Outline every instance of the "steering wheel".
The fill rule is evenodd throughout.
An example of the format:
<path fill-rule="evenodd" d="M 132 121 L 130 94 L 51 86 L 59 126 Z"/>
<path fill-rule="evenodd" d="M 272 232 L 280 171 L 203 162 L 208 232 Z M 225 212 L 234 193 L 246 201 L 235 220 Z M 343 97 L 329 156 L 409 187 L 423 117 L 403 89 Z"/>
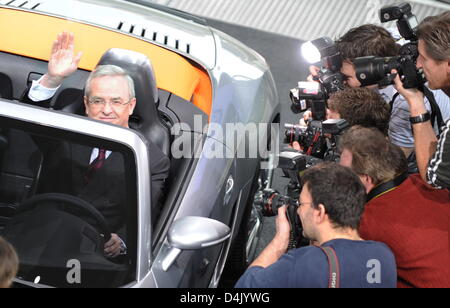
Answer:
<path fill-rule="evenodd" d="M 97 224 L 97 229 L 100 233 L 104 235 L 105 241 L 108 242 L 111 237 L 111 233 L 108 227 L 105 219 L 103 215 L 92 205 L 81 198 L 66 194 L 56 193 L 46 193 L 38 195 L 32 197 L 23 202 L 18 208 L 18 212 L 25 212 L 34 208 L 37 204 L 41 203 L 41 205 L 47 206 L 53 203 L 48 201 L 58 202 L 62 202 L 82 211 L 89 216 L 94 219 Z"/>

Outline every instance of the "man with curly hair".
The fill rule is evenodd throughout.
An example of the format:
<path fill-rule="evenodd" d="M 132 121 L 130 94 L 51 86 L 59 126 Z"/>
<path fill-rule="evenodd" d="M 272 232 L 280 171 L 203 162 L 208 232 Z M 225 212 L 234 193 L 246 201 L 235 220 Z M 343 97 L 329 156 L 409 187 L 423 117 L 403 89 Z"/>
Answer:
<path fill-rule="evenodd" d="M 345 119 L 351 126 L 358 125 L 365 127 L 374 127 L 381 131 L 384 135 L 388 135 L 390 114 L 389 107 L 378 93 L 366 88 L 348 88 L 344 90 L 333 94 L 328 102 L 328 108 L 327 117 L 330 119 Z"/>

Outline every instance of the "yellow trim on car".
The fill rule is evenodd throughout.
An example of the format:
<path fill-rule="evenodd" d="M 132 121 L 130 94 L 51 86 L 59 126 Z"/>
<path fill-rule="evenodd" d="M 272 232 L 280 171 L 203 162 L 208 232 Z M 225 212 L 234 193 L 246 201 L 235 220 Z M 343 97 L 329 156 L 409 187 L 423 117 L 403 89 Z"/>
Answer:
<path fill-rule="evenodd" d="M 5 8 L 0 8 L 0 27 L 3 31 L 0 40 L 0 47 L 1 51 L 33 58 L 48 61 L 52 44 L 59 32 L 66 31 L 74 33 L 76 52 L 83 51 L 83 57 L 79 65 L 80 69 L 92 70 L 96 65 L 103 54 L 110 48 L 120 48 L 132 50 L 146 54 L 151 61 L 155 72 L 157 87 L 173 93 L 193 103 L 210 116 L 212 101 L 212 88 L 210 78 L 206 72 L 192 64 L 183 57 L 174 52 L 135 37 L 94 26 L 37 13 Z"/>

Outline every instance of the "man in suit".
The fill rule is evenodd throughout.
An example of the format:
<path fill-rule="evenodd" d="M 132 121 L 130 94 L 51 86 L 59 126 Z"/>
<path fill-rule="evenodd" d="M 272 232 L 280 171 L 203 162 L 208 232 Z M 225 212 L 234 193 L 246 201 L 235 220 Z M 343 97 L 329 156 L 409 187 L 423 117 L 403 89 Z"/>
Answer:
<path fill-rule="evenodd" d="M 109 257 L 114 257 L 127 252 L 125 243 L 118 234 L 122 235 L 126 217 L 126 189 L 124 160 L 121 154 L 103 149 L 94 148 L 66 142 L 45 142 L 37 141 L 44 157 L 44 164 L 41 178 L 44 179 L 38 188 L 39 192 L 59 192 L 77 196 L 89 202 L 100 211 L 105 218 L 110 229 L 113 233 L 111 239 L 105 245 L 104 253 Z M 106 122 L 128 128 L 128 120 L 136 105 L 136 100 L 133 80 L 122 68 L 112 65 L 104 65 L 96 68 L 90 75 L 86 83 L 84 101 L 86 114 L 89 118 Z M 74 55 L 74 38 L 72 34 L 65 32 L 59 35 L 53 45 L 47 73 L 39 80 L 34 82 L 23 101 L 43 106 L 48 106 L 51 98 L 65 79 L 76 71 L 82 54 Z M 152 204 L 154 210 L 162 193 L 164 182 L 169 173 L 169 160 L 156 145 L 149 141 L 149 150 L 151 159 L 152 181 Z"/>

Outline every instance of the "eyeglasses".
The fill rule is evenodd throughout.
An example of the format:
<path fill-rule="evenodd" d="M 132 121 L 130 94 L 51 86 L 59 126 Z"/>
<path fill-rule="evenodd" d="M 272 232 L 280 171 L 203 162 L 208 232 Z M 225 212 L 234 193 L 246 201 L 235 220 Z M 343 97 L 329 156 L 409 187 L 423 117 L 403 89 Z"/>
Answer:
<path fill-rule="evenodd" d="M 105 99 L 101 98 L 94 98 L 88 101 L 91 106 L 98 108 L 102 106 L 106 106 L 107 102 L 109 102 L 112 107 L 116 108 L 120 108 L 130 103 L 131 99 L 125 102 L 122 99 L 118 98 L 107 101 Z"/>

